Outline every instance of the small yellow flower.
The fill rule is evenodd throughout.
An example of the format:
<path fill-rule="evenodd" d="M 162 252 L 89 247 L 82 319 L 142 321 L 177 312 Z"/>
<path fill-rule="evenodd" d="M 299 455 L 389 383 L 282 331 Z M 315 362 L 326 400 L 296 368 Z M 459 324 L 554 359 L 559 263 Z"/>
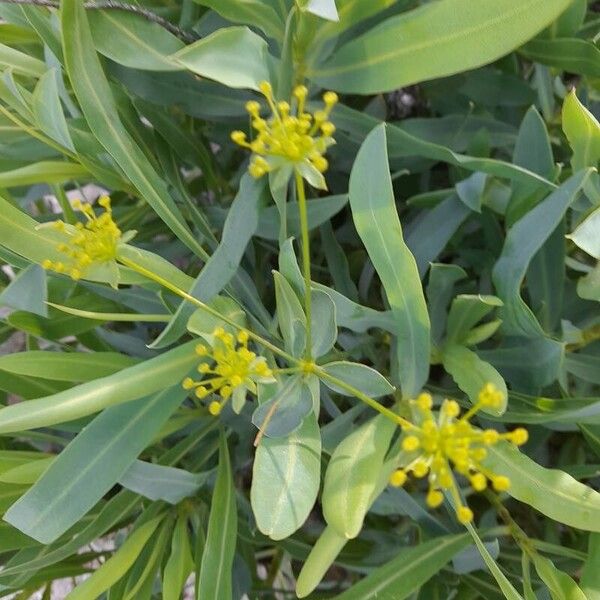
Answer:
<path fill-rule="evenodd" d="M 248 349 L 248 332 L 242 331 L 235 337 L 218 326 L 213 332 L 213 341 L 212 348 L 200 343 L 196 347 L 196 354 L 204 359 L 198 366 L 197 371 L 204 377 L 198 381 L 188 377 L 181 383 L 186 390 L 194 390 L 197 398 L 203 399 L 212 394 L 219 394 L 221 399 L 211 401 L 208 408 L 211 415 L 217 416 L 226 402 L 233 396 L 234 411 L 239 412 L 243 406 L 247 390 L 256 394 L 256 383 L 270 383 L 274 381 L 272 370 L 268 366 L 265 358 L 258 356 Z"/>
<path fill-rule="evenodd" d="M 75 280 L 80 279 L 90 267 L 101 264 L 115 262 L 119 243 L 126 241 L 113 219 L 109 196 L 102 196 L 97 203 L 104 208 L 104 212 L 98 216 L 90 205 L 77 200 L 72 204 L 75 210 L 81 212 L 86 220 L 85 224 L 80 222 L 74 226 L 66 224 L 61 220 L 53 222 L 51 226 L 57 231 L 66 236 L 65 241 L 57 245 L 57 250 L 65 256 L 65 261 L 52 261 L 47 259 L 42 262 L 42 268 L 60 273 L 65 273 Z M 131 239 L 132 232 L 129 233 L 127 239 Z"/>
<path fill-rule="evenodd" d="M 306 86 L 298 86 L 294 89 L 292 102 L 275 101 L 272 88 L 268 82 L 263 82 L 260 86 L 260 91 L 265 96 L 272 115 L 266 120 L 260 116 L 260 104 L 255 101 L 247 102 L 246 108 L 250 116 L 255 135 L 253 140 L 249 140 L 243 131 L 233 131 L 230 138 L 237 144 L 252 151 L 252 155 L 249 171 L 253 177 L 258 178 L 285 165 L 290 165 L 313 185 L 320 187 L 325 186 L 322 174 L 328 167 L 328 162 L 324 156 L 328 147 L 334 143 L 335 126 L 327 119 L 338 100 L 337 94 L 328 91 L 323 96 L 324 108 L 312 114 L 305 110 L 305 103 L 308 93 Z"/>
<path fill-rule="evenodd" d="M 491 384 L 487 384 L 479 395 L 478 402 L 461 417 L 459 404 L 452 400 L 445 400 L 436 418 L 432 410 L 433 401 L 429 394 L 422 394 L 413 402 L 417 415 L 417 424 L 405 428 L 407 434 L 402 443 L 403 450 L 408 454 L 409 462 L 404 468 L 395 470 L 390 477 L 390 484 L 398 487 L 404 485 L 410 472 L 417 478 L 428 477 L 429 490 L 425 500 L 432 509 L 442 504 L 444 490 L 449 492 L 455 504 L 457 519 L 463 524 L 472 521 L 473 512 L 462 503 L 453 472 L 465 477 L 475 491 L 480 492 L 487 488 L 488 480 L 496 491 L 507 491 L 511 485 L 508 477 L 492 473 L 481 464 L 487 454 L 486 447 L 496 444 L 499 440 L 508 440 L 518 446 L 526 443 L 528 436 L 526 429 L 518 428 L 511 432 L 501 434 L 492 429 L 481 430 L 470 424 L 470 418 L 484 407 L 497 407 L 504 401 L 503 394 Z"/>

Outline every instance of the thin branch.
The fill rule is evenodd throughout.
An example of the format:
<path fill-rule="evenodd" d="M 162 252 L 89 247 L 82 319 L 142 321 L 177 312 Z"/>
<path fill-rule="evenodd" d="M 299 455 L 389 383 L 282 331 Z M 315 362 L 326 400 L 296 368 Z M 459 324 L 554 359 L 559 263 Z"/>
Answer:
<path fill-rule="evenodd" d="M 182 40 L 188 43 L 196 41 L 200 37 L 192 32 L 186 31 L 182 29 L 160 16 L 149 10 L 137 5 L 123 3 L 113 0 L 100 0 L 96 1 L 92 0 L 84 3 L 84 8 L 92 10 L 100 10 L 111 9 L 134 13 L 162 27 Z M 59 8 L 60 2 L 53 0 L 0 0 L 0 2 L 12 4 L 27 5 L 33 5 L 51 8 Z"/>

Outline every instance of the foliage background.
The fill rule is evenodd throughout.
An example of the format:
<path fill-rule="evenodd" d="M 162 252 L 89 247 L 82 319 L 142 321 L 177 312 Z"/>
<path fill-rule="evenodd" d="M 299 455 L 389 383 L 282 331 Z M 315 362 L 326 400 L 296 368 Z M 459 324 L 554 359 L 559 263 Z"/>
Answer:
<path fill-rule="evenodd" d="M 600 17 L 598 3 L 581 0 L 336 0 L 202 0 L 143 6 L 172 24 L 171 30 L 128 11 L 84 9 L 77 0 L 63 0 L 59 8 L 0 3 L 0 234 L 2 338 L 10 352 L 0 357 L 0 509 L 5 516 L 0 527 L 0 594 L 26 598 L 41 587 L 50 599 L 53 581 L 96 571 L 69 598 L 176 598 L 193 572 L 197 598 L 286 598 L 297 592 L 315 598 L 600 599 L 600 496 L 596 493 L 600 448 L 600 202 L 599 163 Z M 301 234 L 295 196 L 266 179 L 254 181 L 246 174 L 247 158 L 228 138 L 232 130 L 249 128 L 244 106 L 264 79 L 272 82 L 278 98 L 289 98 L 293 84 L 306 81 L 315 100 L 323 88 L 337 91 L 342 99 L 332 116 L 337 144 L 329 151 L 328 192 L 311 190 L 308 204 L 314 293 L 321 303 L 313 324 L 327 346 L 320 364 L 346 360 L 355 364 L 330 371 L 387 405 L 403 406 L 423 388 L 468 406 L 485 380 L 509 390 L 506 413 L 485 416 L 482 425 L 527 424 L 531 439 L 521 454 L 498 450 L 489 463 L 512 477 L 510 494 L 470 497 L 477 520 L 465 532 L 448 506 L 429 512 L 418 483 L 401 490 L 384 487 L 399 449 L 392 430 L 360 401 L 316 381 L 315 404 L 289 393 L 256 449 L 255 399 L 238 416 L 228 409 L 216 420 L 181 388 L 181 381 L 195 365 L 192 339 L 213 329 L 214 320 L 164 287 L 121 266 L 119 288 L 109 287 L 112 275 L 100 269 L 78 283 L 41 269 L 43 259 L 57 260 L 56 241 L 40 223 L 75 219 L 68 200 L 109 191 L 120 229 L 138 232 L 125 254 L 164 280 L 231 316 L 278 344 L 293 343 L 293 321 L 303 321 L 296 241 Z M 115 552 L 99 549 L 95 541 L 115 533 Z"/>

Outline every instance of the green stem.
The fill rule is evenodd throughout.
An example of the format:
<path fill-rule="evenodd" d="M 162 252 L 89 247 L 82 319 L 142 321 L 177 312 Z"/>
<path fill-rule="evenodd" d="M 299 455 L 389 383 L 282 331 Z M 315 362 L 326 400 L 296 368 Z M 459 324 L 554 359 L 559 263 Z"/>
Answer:
<path fill-rule="evenodd" d="M 302 360 L 295 357 L 284 351 L 261 336 L 242 326 L 238 323 L 189 294 L 162 277 L 125 257 L 118 256 L 119 262 L 164 287 L 212 315 L 222 320 L 238 330 L 246 332 L 251 339 L 284 359 L 289 363 L 298 367 L 305 373 L 312 373 L 321 379 L 328 381 L 332 384 L 346 391 L 401 427 L 406 428 L 414 427 L 410 422 L 351 385 L 331 375 L 312 361 Z"/>
<path fill-rule="evenodd" d="M 305 292 L 306 334 L 306 344 L 305 357 L 307 361 L 312 361 L 312 316 L 311 293 L 311 276 L 310 253 L 310 246 L 307 207 L 306 197 L 304 183 L 302 176 L 297 171 L 295 174 L 297 196 L 299 208 L 302 243 L 302 262 Z"/>

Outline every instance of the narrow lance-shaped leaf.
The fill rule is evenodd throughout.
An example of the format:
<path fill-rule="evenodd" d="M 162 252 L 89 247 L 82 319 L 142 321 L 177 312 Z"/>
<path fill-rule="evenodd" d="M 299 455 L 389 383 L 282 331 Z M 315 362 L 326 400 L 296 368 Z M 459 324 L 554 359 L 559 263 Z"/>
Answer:
<path fill-rule="evenodd" d="M 388 162 L 385 127 L 381 125 L 372 131 L 361 147 L 352 170 L 350 181 L 350 203 L 356 228 L 381 279 L 396 322 L 398 372 L 403 395 L 409 397 L 416 395 L 426 380 L 429 369 L 430 337 L 430 325 L 425 300 L 415 259 L 404 242 L 402 230 L 395 203 Z"/>
<path fill-rule="evenodd" d="M 221 434 L 219 457 L 219 466 L 212 500 L 207 532 L 197 585 L 197 598 L 217 598 L 221 600 L 232 600 L 232 568 L 236 545 L 237 529 L 237 517 L 235 493 L 231 464 L 225 436 Z"/>
<path fill-rule="evenodd" d="M 122 124 L 114 98 L 93 45 L 90 28 L 85 9 L 78 0 L 63 0 L 61 7 L 61 17 L 63 37 L 63 47 L 67 71 L 75 93 L 90 128 L 98 140 L 113 158 L 140 193 L 174 233 L 193 251 L 202 256 L 202 248 L 187 226 L 169 193 L 165 183 L 149 162 L 141 149 Z"/>
<path fill-rule="evenodd" d="M 110 408 L 95 419 L 59 454 L 50 467 L 28 492 L 15 503 L 4 516 L 4 520 L 43 543 L 51 543 L 66 531 L 88 512 L 119 479 L 142 451 L 153 439 L 161 427 L 181 402 L 187 393 L 181 386 L 168 389 L 152 397 Z"/>

